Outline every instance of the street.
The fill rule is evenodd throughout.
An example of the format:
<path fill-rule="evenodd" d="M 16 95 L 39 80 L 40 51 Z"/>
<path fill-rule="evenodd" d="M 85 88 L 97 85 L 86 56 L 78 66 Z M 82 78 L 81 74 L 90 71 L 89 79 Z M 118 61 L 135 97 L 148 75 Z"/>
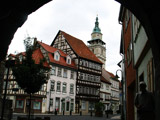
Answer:
<path fill-rule="evenodd" d="M 40 118 L 48 117 L 52 118 L 49 120 L 120 120 L 120 115 L 119 114 L 113 115 L 109 115 L 109 117 L 108 119 L 105 115 L 102 117 L 98 117 L 87 115 L 81 115 L 83 116 L 77 115 L 71 115 L 73 116 L 67 115 L 62 116 L 64 115 L 56 115 L 58 116 L 47 114 L 49 115 L 45 114 L 40 114 L 42 115 L 34 115 L 34 118 L 37 117 L 42 117 Z M 14 114 L 12 120 L 17 120 L 17 116 L 25 116 L 27 115 L 22 115 Z M 31 117 L 32 119 L 33 117 L 33 116 Z"/>

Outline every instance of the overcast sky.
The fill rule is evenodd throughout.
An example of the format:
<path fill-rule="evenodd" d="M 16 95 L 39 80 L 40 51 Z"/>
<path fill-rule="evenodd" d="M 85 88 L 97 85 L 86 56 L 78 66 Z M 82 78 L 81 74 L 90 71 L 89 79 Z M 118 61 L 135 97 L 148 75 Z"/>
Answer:
<path fill-rule="evenodd" d="M 58 32 L 60 30 L 61 30 L 73 36 L 82 40 L 87 44 L 87 41 L 91 39 L 91 34 L 95 24 L 95 20 L 98 13 L 99 22 L 99 26 L 103 35 L 103 40 L 106 44 L 106 70 L 112 72 L 114 75 L 119 68 L 117 64 L 121 59 L 121 57 L 119 53 L 120 43 L 121 26 L 118 22 L 118 19 L 120 4 L 116 2 L 113 0 L 52 0 L 54 1 L 50 2 L 39 9 L 35 12 L 30 15 L 29 15 L 28 19 L 22 27 L 18 29 L 9 47 L 8 54 L 11 53 L 15 53 L 15 51 L 21 52 L 25 50 L 24 49 L 23 41 L 27 35 L 27 34 L 31 37 L 37 37 L 38 40 L 50 45 L 53 40 Z"/>

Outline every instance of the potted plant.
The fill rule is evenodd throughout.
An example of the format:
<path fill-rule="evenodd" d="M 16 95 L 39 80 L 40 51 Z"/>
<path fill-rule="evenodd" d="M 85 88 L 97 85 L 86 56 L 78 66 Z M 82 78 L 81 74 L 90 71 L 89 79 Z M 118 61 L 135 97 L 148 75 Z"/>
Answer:
<path fill-rule="evenodd" d="M 103 103 L 99 102 L 95 104 L 95 116 L 100 117 L 104 116 L 103 115 L 103 111 L 105 107 Z"/>

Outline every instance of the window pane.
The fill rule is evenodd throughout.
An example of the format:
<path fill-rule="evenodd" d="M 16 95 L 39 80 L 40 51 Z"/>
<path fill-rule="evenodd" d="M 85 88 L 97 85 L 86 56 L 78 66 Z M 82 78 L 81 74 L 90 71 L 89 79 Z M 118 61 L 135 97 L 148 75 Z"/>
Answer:
<path fill-rule="evenodd" d="M 59 82 L 57 82 L 57 91 L 60 91 L 61 83 Z"/>
<path fill-rule="evenodd" d="M 70 93 L 73 94 L 74 92 L 74 85 L 72 83 L 70 86 Z"/>
<path fill-rule="evenodd" d="M 74 71 L 71 71 L 71 75 L 70 79 L 74 79 Z"/>
<path fill-rule="evenodd" d="M 23 108 L 24 101 L 22 100 L 17 100 L 16 104 L 16 108 Z"/>
<path fill-rule="evenodd" d="M 86 109 L 86 102 L 84 101 L 82 101 L 82 108 L 83 110 Z"/>
<path fill-rule="evenodd" d="M 33 109 L 35 109 L 39 110 L 40 108 L 40 102 L 36 101 L 34 101 L 33 104 Z"/>
<path fill-rule="evenodd" d="M 50 90 L 53 91 L 54 91 L 55 82 L 53 81 L 51 81 L 51 83 Z"/>
<path fill-rule="evenodd" d="M 63 83 L 63 88 L 62 92 L 65 92 L 66 94 L 66 83 Z"/>
<path fill-rule="evenodd" d="M 58 67 L 58 71 L 57 76 L 61 76 L 60 77 L 62 76 L 61 71 L 63 69 L 59 68 Z"/>
<path fill-rule="evenodd" d="M 67 78 L 67 71 L 68 70 L 64 69 L 63 77 L 66 78 Z"/>
<path fill-rule="evenodd" d="M 51 75 L 56 75 L 56 67 L 52 67 L 51 71 Z"/>

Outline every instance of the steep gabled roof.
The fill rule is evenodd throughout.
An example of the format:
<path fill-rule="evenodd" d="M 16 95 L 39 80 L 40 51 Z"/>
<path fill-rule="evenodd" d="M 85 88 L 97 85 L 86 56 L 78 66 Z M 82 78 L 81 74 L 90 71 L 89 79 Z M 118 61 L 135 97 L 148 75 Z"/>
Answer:
<path fill-rule="evenodd" d="M 40 49 L 39 48 L 35 50 L 34 51 L 32 55 L 33 60 L 35 60 L 35 64 L 39 64 L 40 62 L 40 60 L 44 59 L 44 57 Z M 46 61 L 42 64 L 46 67 L 49 67 L 49 63 Z"/>
<path fill-rule="evenodd" d="M 111 84 L 110 79 L 110 75 L 103 67 L 102 72 L 101 81 L 107 83 Z"/>
<path fill-rule="evenodd" d="M 39 44 L 47 51 L 50 62 L 53 63 L 68 67 L 76 69 L 76 65 L 75 65 L 74 61 L 71 61 L 71 64 L 67 64 L 66 62 L 66 58 L 67 54 L 66 55 L 63 51 L 53 47 L 41 42 L 37 41 L 38 43 Z M 54 52 L 55 52 L 58 51 L 60 52 L 60 60 L 58 61 L 57 62 L 54 58 Z"/>
<path fill-rule="evenodd" d="M 66 56 L 66 55 L 63 51 L 48 45 L 39 41 L 37 41 L 44 49 L 50 53 L 53 53 L 58 50 L 60 52 L 61 56 L 67 57 Z"/>
<path fill-rule="evenodd" d="M 105 82 L 106 83 L 111 84 L 109 80 L 105 78 L 103 77 L 105 76 L 101 76 L 101 82 Z"/>
<path fill-rule="evenodd" d="M 62 34 L 65 38 L 68 43 L 73 50 L 79 57 L 91 60 L 102 64 L 102 63 L 95 55 L 91 50 L 90 52 L 90 50 L 85 44 L 83 41 L 68 34 L 64 32 L 63 31 L 59 31 L 58 34 L 61 32 Z M 55 44 L 54 43 L 54 41 L 53 41 L 51 45 Z"/>

